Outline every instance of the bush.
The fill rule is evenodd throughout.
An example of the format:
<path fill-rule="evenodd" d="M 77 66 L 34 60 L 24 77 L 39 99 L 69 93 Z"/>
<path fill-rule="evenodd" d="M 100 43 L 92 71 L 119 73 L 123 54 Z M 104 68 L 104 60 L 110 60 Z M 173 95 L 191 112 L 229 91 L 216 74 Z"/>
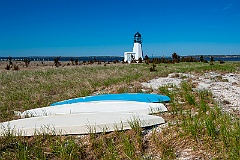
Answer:
<path fill-rule="evenodd" d="M 26 67 L 28 67 L 31 61 L 30 59 L 26 58 L 22 61 L 24 62 Z"/>
<path fill-rule="evenodd" d="M 225 62 L 221 60 L 220 61 L 219 60 L 220 64 L 224 64 Z"/>
<path fill-rule="evenodd" d="M 153 63 L 152 67 L 150 68 L 150 72 L 158 71 L 154 68 L 157 66 Z"/>
<path fill-rule="evenodd" d="M 4 68 L 7 70 L 10 70 L 11 66 L 10 68 L 10 65 L 6 64 L 8 65 Z"/>
<path fill-rule="evenodd" d="M 15 70 L 19 70 L 19 67 L 16 65 L 14 65 L 13 69 Z"/>

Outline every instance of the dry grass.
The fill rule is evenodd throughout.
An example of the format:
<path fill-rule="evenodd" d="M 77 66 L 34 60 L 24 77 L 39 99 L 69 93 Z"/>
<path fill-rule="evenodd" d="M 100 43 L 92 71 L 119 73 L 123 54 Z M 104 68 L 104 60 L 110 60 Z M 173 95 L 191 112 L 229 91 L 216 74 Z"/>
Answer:
<path fill-rule="evenodd" d="M 66 136 L 40 135 L 29 137 L 15 137 L 10 134 L 0 137 L 0 159 L 161 159 L 173 159 L 183 157 L 193 159 L 212 159 L 216 158 L 223 159 L 238 159 L 240 155 L 239 141 L 240 129 L 239 117 L 223 113 L 220 111 L 212 98 L 212 94 L 206 91 L 197 92 L 192 90 L 192 84 L 188 82 L 182 84 L 180 88 L 176 88 L 171 91 L 166 87 L 159 88 L 159 92 L 171 96 L 171 102 L 167 105 L 170 112 L 164 113 L 158 113 L 168 122 L 168 126 L 163 129 L 160 133 L 157 128 L 153 128 L 147 131 L 139 127 L 137 122 L 132 124 L 132 130 L 124 131 L 116 131 L 111 133 L 93 134 L 78 136 Z M 223 72 L 235 72 L 239 73 L 240 62 L 210 65 L 203 63 L 191 63 L 169 64 L 159 64 L 156 66 L 157 72 L 149 72 L 150 65 L 142 64 L 111 64 L 106 66 L 97 64 L 76 66 L 54 67 L 48 65 L 44 66 L 30 64 L 30 68 L 21 68 L 17 71 L 0 69 L 0 122 L 19 118 L 14 115 L 14 111 L 23 111 L 28 109 L 46 106 L 54 102 L 70 98 L 84 96 L 99 93 L 141 92 L 141 87 L 140 83 L 157 77 L 164 76 L 170 73 L 202 73 L 210 71 Z"/>

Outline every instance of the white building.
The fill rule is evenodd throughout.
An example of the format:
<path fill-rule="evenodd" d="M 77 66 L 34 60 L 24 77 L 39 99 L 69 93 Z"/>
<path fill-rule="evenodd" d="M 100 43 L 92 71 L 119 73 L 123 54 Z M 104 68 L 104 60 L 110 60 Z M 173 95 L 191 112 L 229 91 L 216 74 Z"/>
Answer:
<path fill-rule="evenodd" d="M 131 62 L 132 60 L 136 60 L 138 63 L 139 58 L 142 58 L 143 61 L 143 57 L 142 44 L 142 40 L 141 35 L 138 31 L 134 36 L 134 42 L 133 51 L 131 52 L 124 52 L 124 62 L 132 63 Z"/>

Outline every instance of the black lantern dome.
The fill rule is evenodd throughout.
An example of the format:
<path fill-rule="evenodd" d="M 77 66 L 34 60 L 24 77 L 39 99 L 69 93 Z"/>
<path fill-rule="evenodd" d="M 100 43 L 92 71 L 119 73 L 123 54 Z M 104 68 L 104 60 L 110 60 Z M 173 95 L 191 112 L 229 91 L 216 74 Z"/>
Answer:
<path fill-rule="evenodd" d="M 141 35 L 138 31 L 134 36 L 135 37 L 141 37 Z"/>
<path fill-rule="evenodd" d="M 134 35 L 134 43 L 140 43 L 141 45 L 142 41 L 141 34 L 138 32 Z"/>

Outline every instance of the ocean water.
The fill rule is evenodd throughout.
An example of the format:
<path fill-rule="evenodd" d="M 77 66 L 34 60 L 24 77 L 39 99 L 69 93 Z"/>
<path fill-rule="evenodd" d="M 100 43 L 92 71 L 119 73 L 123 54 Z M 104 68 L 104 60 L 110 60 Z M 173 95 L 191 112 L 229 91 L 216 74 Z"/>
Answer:
<path fill-rule="evenodd" d="M 219 60 L 226 61 L 240 61 L 240 57 L 218 57 L 214 58 L 214 61 L 221 61 Z M 204 57 L 204 60 L 210 61 L 210 58 L 208 57 Z M 198 60 L 201 58 L 196 58 L 194 59 Z"/>
<path fill-rule="evenodd" d="M 232 58 L 228 57 L 224 57 L 222 58 L 214 58 L 215 61 L 221 61 L 219 60 L 226 61 L 240 61 L 240 57 L 236 57 Z M 204 58 L 208 61 L 210 61 L 210 58 Z"/>

